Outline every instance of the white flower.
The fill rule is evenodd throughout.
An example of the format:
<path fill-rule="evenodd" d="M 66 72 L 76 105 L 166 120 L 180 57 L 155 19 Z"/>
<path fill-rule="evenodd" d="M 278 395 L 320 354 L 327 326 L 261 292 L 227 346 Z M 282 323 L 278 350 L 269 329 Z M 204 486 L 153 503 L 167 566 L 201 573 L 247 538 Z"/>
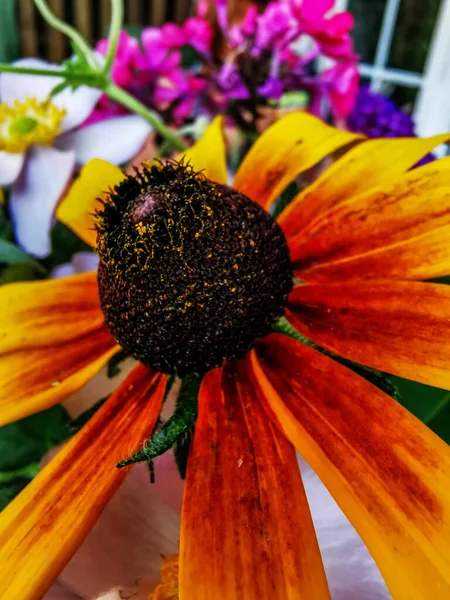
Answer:
<path fill-rule="evenodd" d="M 45 257 L 50 251 L 50 231 L 54 218 L 55 207 L 71 178 L 75 165 L 81 165 L 93 158 L 102 158 L 118 165 L 126 162 L 139 151 L 152 128 L 142 117 L 135 115 L 119 117 L 80 129 L 76 129 L 89 115 L 103 92 L 83 85 L 74 91 L 67 88 L 49 100 L 50 91 L 63 80 L 55 77 L 2 73 L 0 79 L 0 142 L 5 151 L 0 151 L 0 187 L 12 185 L 10 200 L 10 210 L 17 240 L 21 247 L 34 256 Z M 39 69 L 60 69 L 60 67 L 35 58 L 27 58 L 16 61 L 15 66 Z"/>

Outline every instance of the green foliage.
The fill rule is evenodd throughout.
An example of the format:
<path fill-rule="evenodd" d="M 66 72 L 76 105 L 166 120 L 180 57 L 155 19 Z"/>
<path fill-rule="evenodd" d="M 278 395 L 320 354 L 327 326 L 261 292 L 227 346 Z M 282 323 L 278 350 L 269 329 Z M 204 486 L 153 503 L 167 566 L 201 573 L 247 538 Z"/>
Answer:
<path fill-rule="evenodd" d="M 49 271 L 64 263 L 70 262 L 74 254 L 80 252 L 92 252 L 92 248 L 84 242 L 72 231 L 60 222 L 57 222 L 51 232 L 51 246 L 52 250 L 51 254 L 42 261 L 44 265 Z"/>
<path fill-rule="evenodd" d="M 46 269 L 37 261 L 14 244 L 8 241 L 0 239 L 0 262 L 6 265 L 19 264 L 25 264 L 31 266 L 38 274 L 45 276 L 47 273 Z"/>
<path fill-rule="evenodd" d="M 0 510 L 34 477 L 38 470 L 40 461 L 46 452 L 69 437 L 70 433 L 69 425 L 70 419 L 66 411 L 60 406 L 57 406 L 7 425 L 0 428 Z"/>
<path fill-rule="evenodd" d="M 432 429 L 438 435 L 445 441 L 450 444 L 450 391 L 440 389 L 397 377 L 392 376 L 390 379 L 400 392 L 400 400 L 401 404 Z"/>
<path fill-rule="evenodd" d="M 189 69 L 196 65 L 200 64 L 202 62 L 202 58 L 200 54 L 193 46 L 189 45 L 185 45 L 180 48 L 181 56 L 181 67 L 185 69 Z"/>
<path fill-rule="evenodd" d="M 292 201 L 299 191 L 298 185 L 294 182 L 285 189 L 277 199 L 274 204 L 274 208 L 271 212 L 274 219 L 276 219 L 281 213 L 290 203 Z"/>
<path fill-rule="evenodd" d="M 9 265 L 0 270 L 0 285 L 22 281 L 29 281 L 34 280 L 40 278 L 37 273 L 35 268 L 29 264 L 23 264 L 19 263 L 17 264 Z"/>
<path fill-rule="evenodd" d="M 145 461 L 150 461 L 163 454 L 174 446 L 182 436 L 184 436 L 194 428 L 197 415 L 197 410 L 198 394 L 201 381 L 201 377 L 196 374 L 191 374 L 184 379 L 177 402 L 177 405 L 173 415 L 148 441 L 143 448 L 127 459 L 118 463 L 117 467 L 121 468 L 133 463 Z"/>

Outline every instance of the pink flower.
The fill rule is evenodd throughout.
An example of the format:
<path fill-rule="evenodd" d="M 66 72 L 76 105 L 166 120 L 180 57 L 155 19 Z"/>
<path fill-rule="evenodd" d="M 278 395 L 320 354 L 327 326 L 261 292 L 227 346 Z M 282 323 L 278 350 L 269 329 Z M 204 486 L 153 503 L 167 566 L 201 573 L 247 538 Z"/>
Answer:
<path fill-rule="evenodd" d="M 141 41 L 144 52 L 140 58 L 138 65 L 139 69 L 143 71 L 149 70 L 153 72 L 158 71 L 161 69 L 168 55 L 168 47 L 163 39 L 162 29 L 154 27 L 151 27 L 144 29 L 141 35 Z M 181 57 L 180 55 L 179 61 L 181 61 Z"/>
<path fill-rule="evenodd" d="M 210 24 L 202 18 L 192 17 L 187 19 L 183 26 L 183 30 L 185 37 L 185 43 L 192 46 L 201 54 L 205 56 L 210 56 L 213 37 L 213 30 Z"/>
<path fill-rule="evenodd" d="M 195 106 L 199 101 L 200 94 L 206 89 L 207 83 L 204 79 L 192 75 L 185 80 L 186 86 L 181 96 L 181 100 L 175 107 L 173 112 L 175 123 L 179 124 L 194 113 Z"/>
<path fill-rule="evenodd" d="M 112 68 L 112 79 L 119 87 L 126 87 L 132 81 L 134 72 L 140 55 L 139 44 L 137 40 L 131 36 L 125 31 L 121 31 L 120 34 L 118 47 Z M 101 54 L 106 55 L 108 48 L 108 39 L 101 39 L 96 46 L 96 50 Z"/>
<path fill-rule="evenodd" d="M 354 21 L 352 15 L 348 12 L 337 13 L 329 18 L 325 17 L 329 11 L 335 4 L 334 0 L 289 0 L 292 4 L 292 8 L 300 22 L 304 31 L 316 40 L 320 45 L 322 50 L 327 56 L 335 58 L 345 58 L 349 59 L 354 58 L 352 51 L 353 46 L 349 31 L 352 29 Z"/>
<path fill-rule="evenodd" d="M 296 38 L 301 32 L 298 21 L 290 3 L 285 1 L 279 2 L 270 2 L 267 6 L 263 14 L 258 17 L 257 30 L 255 40 L 255 45 L 259 50 L 263 50 L 269 46 L 273 46 L 281 49 Z"/>
<path fill-rule="evenodd" d="M 347 117 L 353 108 L 358 91 L 359 83 L 359 73 L 354 63 L 338 63 L 333 67 L 324 72 L 321 77 L 322 81 L 327 84 L 328 90 L 327 94 L 330 100 L 332 112 L 337 117 Z"/>

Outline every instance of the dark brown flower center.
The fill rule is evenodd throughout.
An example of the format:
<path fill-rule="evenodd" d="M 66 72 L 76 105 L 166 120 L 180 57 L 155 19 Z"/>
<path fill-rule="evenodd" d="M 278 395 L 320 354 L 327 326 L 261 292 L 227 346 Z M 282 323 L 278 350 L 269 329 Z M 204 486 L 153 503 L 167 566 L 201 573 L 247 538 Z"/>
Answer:
<path fill-rule="evenodd" d="M 182 376 L 192 372 L 204 372 L 229 360 L 243 357 L 256 340 L 270 332 L 272 323 L 281 315 L 292 285 L 292 270 L 288 248 L 282 231 L 269 214 L 247 197 L 226 186 L 211 182 L 188 166 L 169 164 L 163 167 L 154 166 L 135 177 L 130 177 L 117 187 L 97 219 L 98 237 L 100 301 L 107 325 L 120 345 L 142 363 L 157 370 Z"/>

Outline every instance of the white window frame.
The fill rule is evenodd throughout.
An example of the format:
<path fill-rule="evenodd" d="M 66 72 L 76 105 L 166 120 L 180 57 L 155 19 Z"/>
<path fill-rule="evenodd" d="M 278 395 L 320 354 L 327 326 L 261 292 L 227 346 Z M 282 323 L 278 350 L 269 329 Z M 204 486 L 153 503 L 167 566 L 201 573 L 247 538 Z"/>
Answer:
<path fill-rule="evenodd" d="M 450 0 L 442 0 L 434 31 L 432 37 L 423 74 L 399 69 L 389 68 L 387 64 L 393 37 L 395 33 L 395 26 L 401 0 L 387 0 L 373 64 L 360 63 L 359 68 L 361 74 L 370 79 L 371 88 L 378 91 L 384 82 L 391 82 L 399 85 L 418 88 L 418 94 L 413 114 L 418 135 L 427 136 L 450 131 Z M 345 10 L 349 0 L 337 0 L 335 10 Z"/>

